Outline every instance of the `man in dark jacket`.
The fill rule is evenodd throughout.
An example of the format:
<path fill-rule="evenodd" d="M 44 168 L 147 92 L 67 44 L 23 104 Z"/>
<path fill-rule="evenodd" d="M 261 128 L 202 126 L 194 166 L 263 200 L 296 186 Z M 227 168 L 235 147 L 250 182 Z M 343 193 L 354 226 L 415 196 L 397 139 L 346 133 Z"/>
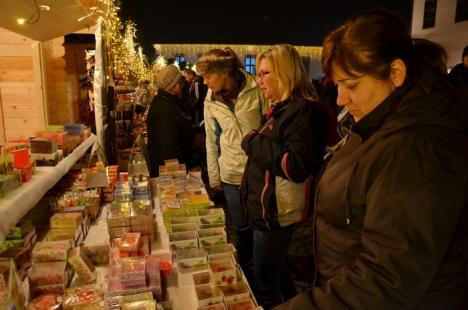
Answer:
<path fill-rule="evenodd" d="M 192 119 L 192 122 L 195 127 L 199 127 L 201 121 L 203 121 L 204 100 L 207 92 L 207 88 L 204 84 L 203 77 L 197 75 L 195 71 L 188 68 L 184 70 L 184 75 L 186 82 L 186 87 L 184 96 L 187 98 L 186 102 L 188 105 L 188 112 Z"/>
<path fill-rule="evenodd" d="M 158 93 L 154 98 L 149 110 L 147 119 L 148 139 L 147 143 L 150 162 L 149 164 L 150 176 L 155 177 L 159 175 L 159 165 L 163 165 L 165 159 L 178 159 L 180 163 L 185 163 L 188 169 L 196 164 L 191 160 L 193 135 L 189 119 L 183 111 L 183 104 L 181 97 L 183 86 L 183 78 L 178 68 L 174 65 L 168 65 L 160 71 L 157 79 Z"/>

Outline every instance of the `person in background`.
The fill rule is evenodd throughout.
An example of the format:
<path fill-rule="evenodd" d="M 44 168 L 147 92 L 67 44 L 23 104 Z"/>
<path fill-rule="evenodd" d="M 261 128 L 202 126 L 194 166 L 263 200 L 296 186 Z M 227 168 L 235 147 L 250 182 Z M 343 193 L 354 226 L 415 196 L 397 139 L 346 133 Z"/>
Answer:
<path fill-rule="evenodd" d="M 178 69 L 175 65 L 168 65 L 161 70 L 157 77 L 157 82 L 158 92 L 151 103 L 148 114 L 147 121 L 148 143 L 147 141 L 148 152 L 150 160 L 149 167 L 151 177 L 157 177 L 159 174 L 159 166 L 164 164 L 164 159 L 178 159 L 180 163 L 185 163 L 188 169 L 197 165 L 191 157 L 192 152 L 193 134 L 189 119 L 183 111 L 183 103 L 181 99 L 183 84 L 183 77 Z"/>
<path fill-rule="evenodd" d="M 189 113 L 192 118 L 192 122 L 196 127 L 200 127 L 200 124 L 203 120 L 203 103 L 206 95 L 207 89 L 206 85 L 204 85 L 203 77 L 196 74 L 196 72 L 191 69 L 185 68 L 183 74 L 187 82 L 187 88 L 186 93 Z"/>
<path fill-rule="evenodd" d="M 286 268 L 286 262 L 288 246 L 294 232 L 295 224 L 304 219 L 307 215 L 315 177 L 319 170 L 326 144 L 328 127 L 326 114 L 320 109 L 318 98 L 305 70 L 300 55 L 292 45 L 277 45 L 257 55 L 257 79 L 266 99 L 271 100 L 272 106 L 266 114 L 260 129 L 251 131 L 243 138 L 242 147 L 248 157 L 241 188 L 241 203 L 247 209 L 249 222 L 253 230 L 253 271 L 258 302 L 265 309 L 269 309 L 296 295 L 295 286 Z"/>
<path fill-rule="evenodd" d="M 440 45 L 432 41 L 426 39 L 418 38 L 414 38 L 413 41 L 416 57 L 419 57 L 422 62 L 426 63 L 431 66 L 440 73 L 444 75 L 447 74 L 447 63 L 448 57 L 447 53 L 444 48 Z"/>
<path fill-rule="evenodd" d="M 148 87 L 149 85 L 149 81 L 147 80 L 138 80 L 138 85 L 135 89 L 135 94 L 136 98 L 135 105 L 135 113 L 140 114 L 145 112 L 151 102 L 151 100 Z"/>
<path fill-rule="evenodd" d="M 457 64 L 456 66 L 452 68 L 449 74 L 453 79 L 459 79 L 465 83 L 465 85 L 468 85 L 468 46 L 464 46 L 466 47 L 463 49 L 462 58 L 462 63 Z"/>
<path fill-rule="evenodd" d="M 466 98 L 467 91 L 454 88 L 447 75 L 435 70 L 416 57 L 414 44 L 402 21 L 394 15 L 383 11 L 369 11 L 355 16 L 327 36 L 323 44 L 322 69 L 338 86 L 338 104 L 346 107 L 356 122 L 341 144 L 331 155 L 318 185 L 315 212 L 315 238 L 316 264 L 318 272 L 316 286 L 276 308 L 279 309 L 468 309 L 465 275 L 468 233 L 468 140 Z"/>
<path fill-rule="evenodd" d="M 235 244 L 240 264 L 249 280 L 251 280 L 251 275 L 248 267 L 252 249 L 252 234 L 240 204 L 239 188 L 247 159 L 245 152 L 240 148 L 243 135 L 253 129 L 258 129 L 261 118 L 266 109 L 266 103 L 261 91 L 253 77 L 244 70 L 241 62 L 233 50 L 229 48 L 223 49 L 214 49 L 205 53 L 196 64 L 197 71 L 204 77 L 204 83 L 209 87 L 204 103 L 204 114 L 206 138 L 207 165 L 210 187 L 216 191 L 224 190 L 225 197 L 232 228 L 235 232 Z"/>

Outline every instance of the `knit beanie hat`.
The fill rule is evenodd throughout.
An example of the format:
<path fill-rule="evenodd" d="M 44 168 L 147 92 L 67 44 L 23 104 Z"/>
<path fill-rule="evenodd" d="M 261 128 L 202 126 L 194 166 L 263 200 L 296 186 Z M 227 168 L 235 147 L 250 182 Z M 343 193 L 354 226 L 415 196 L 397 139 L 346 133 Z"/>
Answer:
<path fill-rule="evenodd" d="M 462 61 L 464 57 L 468 55 L 468 46 L 465 46 L 463 52 L 462 57 Z"/>
<path fill-rule="evenodd" d="M 175 65 L 171 64 L 163 68 L 159 73 L 157 79 L 157 84 L 158 88 L 167 91 L 171 89 L 178 82 L 182 75 L 181 74 L 179 70 Z"/>

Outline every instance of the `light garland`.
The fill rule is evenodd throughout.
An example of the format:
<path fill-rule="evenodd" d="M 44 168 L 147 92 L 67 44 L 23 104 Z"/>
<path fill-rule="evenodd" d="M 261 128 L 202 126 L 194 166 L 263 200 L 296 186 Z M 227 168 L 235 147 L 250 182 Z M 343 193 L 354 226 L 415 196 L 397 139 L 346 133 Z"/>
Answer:
<path fill-rule="evenodd" d="M 154 88 L 154 82 L 161 66 L 155 62 L 149 66 L 142 50 L 135 42 L 136 34 L 136 28 L 135 24 L 129 21 L 123 26 L 118 15 L 119 7 L 115 5 L 113 0 L 101 0 L 100 3 L 106 8 L 106 12 L 104 16 L 105 32 L 106 43 L 108 48 L 108 75 L 113 77 L 116 82 L 125 86 L 136 85 L 139 80 L 148 80 L 150 83 L 150 88 Z"/>

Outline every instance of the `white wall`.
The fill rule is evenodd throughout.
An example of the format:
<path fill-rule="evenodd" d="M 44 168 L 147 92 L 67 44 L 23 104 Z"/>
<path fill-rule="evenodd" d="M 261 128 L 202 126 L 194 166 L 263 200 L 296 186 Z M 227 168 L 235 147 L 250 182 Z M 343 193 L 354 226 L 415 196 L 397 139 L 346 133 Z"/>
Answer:
<path fill-rule="evenodd" d="M 412 36 L 415 38 L 423 38 L 431 40 L 443 46 L 446 50 L 449 57 L 448 62 L 448 66 L 451 67 L 461 62 L 461 55 L 464 47 L 468 45 L 468 21 L 466 21 L 455 23 L 456 4 L 456 0 L 437 0 L 437 6 L 435 27 L 426 29 L 422 29 L 424 13 L 424 6 L 425 0 L 413 0 Z"/>

